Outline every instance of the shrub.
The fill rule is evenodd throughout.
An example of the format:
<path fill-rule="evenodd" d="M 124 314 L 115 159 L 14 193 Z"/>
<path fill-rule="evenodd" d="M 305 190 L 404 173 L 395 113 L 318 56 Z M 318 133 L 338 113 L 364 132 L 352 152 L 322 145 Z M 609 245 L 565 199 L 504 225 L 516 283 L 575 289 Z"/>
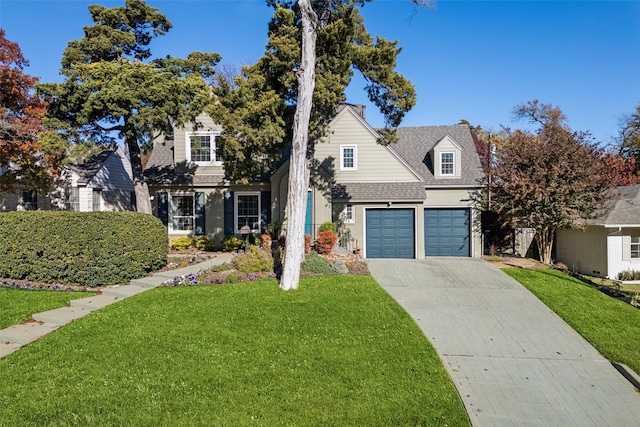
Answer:
<path fill-rule="evenodd" d="M 188 249 L 193 245 L 194 241 L 195 240 L 191 237 L 186 236 L 182 236 L 171 240 L 171 248 L 177 250 L 184 250 Z"/>
<path fill-rule="evenodd" d="M 340 274 L 347 274 L 350 272 L 349 271 L 346 265 L 345 261 L 344 261 L 340 259 L 333 259 L 329 264 L 330 267 L 335 273 Z"/>
<path fill-rule="evenodd" d="M 628 270 L 622 271 L 618 273 L 617 278 L 622 281 L 640 280 L 640 271 L 636 270 L 632 270 L 630 269 Z"/>
<path fill-rule="evenodd" d="M 319 274 L 330 275 L 335 273 L 331 268 L 328 261 L 317 253 L 316 252 L 312 252 L 305 256 L 305 259 L 301 265 L 301 269 L 306 272 Z"/>
<path fill-rule="evenodd" d="M 228 235 L 223 238 L 221 243 L 224 251 L 235 251 L 244 247 L 244 242 L 238 238 L 232 235 Z"/>
<path fill-rule="evenodd" d="M 274 263 L 271 253 L 263 250 L 255 246 L 249 246 L 247 252 L 235 256 L 232 262 L 233 265 L 238 271 L 246 273 L 263 272 L 269 272 L 273 271 Z"/>
<path fill-rule="evenodd" d="M 215 245 L 213 241 L 209 236 L 203 235 L 204 236 L 200 236 L 195 239 L 194 245 L 198 250 L 207 251 L 213 251 L 215 247 Z"/>
<path fill-rule="evenodd" d="M 272 241 L 272 237 L 268 234 L 262 234 L 260 237 L 260 241 L 262 249 L 266 251 L 271 251 Z"/>
<path fill-rule="evenodd" d="M 231 270 L 234 268 L 232 264 L 226 262 L 221 264 L 212 266 L 212 267 L 206 270 L 209 272 L 219 272 Z"/>
<path fill-rule="evenodd" d="M 238 283 L 244 281 L 244 276 L 242 273 L 235 271 L 231 271 L 224 279 L 224 283 Z"/>
<path fill-rule="evenodd" d="M 334 231 L 329 230 L 319 231 L 316 241 L 315 246 L 315 250 L 320 254 L 330 254 L 337 241 L 337 236 Z"/>
<path fill-rule="evenodd" d="M 312 236 L 308 234 L 305 234 L 304 237 L 304 252 L 305 254 L 309 254 L 311 251 Z"/>
<path fill-rule="evenodd" d="M 319 232 L 326 231 L 331 231 L 334 233 L 336 233 L 336 227 L 334 223 L 329 221 L 322 224 L 321 224 L 318 230 Z"/>
<path fill-rule="evenodd" d="M 146 276 L 149 272 L 163 267 L 167 263 L 168 241 L 166 230 L 160 220 L 150 215 L 133 212 L 90 212 L 29 211 L 25 212 L 11 212 L 0 214 L 0 278 L 23 279 L 53 283 L 91 286 L 110 285 L 126 283 L 135 278 Z"/>

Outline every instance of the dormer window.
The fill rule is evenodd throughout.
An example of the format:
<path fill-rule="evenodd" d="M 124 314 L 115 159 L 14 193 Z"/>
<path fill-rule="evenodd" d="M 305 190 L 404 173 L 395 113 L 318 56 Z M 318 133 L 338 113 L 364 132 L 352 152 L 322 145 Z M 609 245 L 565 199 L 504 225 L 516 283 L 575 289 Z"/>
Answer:
<path fill-rule="evenodd" d="M 346 171 L 351 170 L 357 170 L 357 150 L 355 145 L 341 145 L 340 158 L 340 170 Z"/>
<path fill-rule="evenodd" d="M 455 152 L 441 152 L 440 155 L 440 171 L 442 176 L 451 176 L 455 175 Z"/>
<path fill-rule="evenodd" d="M 222 165 L 222 159 L 218 149 L 217 148 L 217 142 L 218 134 L 210 132 L 187 132 L 186 137 L 186 141 L 187 145 L 186 150 L 186 154 L 187 160 L 202 165 Z"/>

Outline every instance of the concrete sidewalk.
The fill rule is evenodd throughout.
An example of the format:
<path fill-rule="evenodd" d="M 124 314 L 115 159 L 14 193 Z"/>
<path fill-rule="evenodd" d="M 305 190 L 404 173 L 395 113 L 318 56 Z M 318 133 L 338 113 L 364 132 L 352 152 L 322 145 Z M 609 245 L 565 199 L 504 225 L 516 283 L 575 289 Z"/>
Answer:
<path fill-rule="evenodd" d="M 368 260 L 369 268 L 375 278 L 412 316 L 435 348 L 454 382 L 474 426 L 640 426 L 640 394 L 616 369 L 577 333 L 526 289 L 497 268 L 482 260 L 455 258 L 432 258 L 425 260 Z"/>
<path fill-rule="evenodd" d="M 70 301 L 70 306 L 62 307 L 44 312 L 33 314 L 30 321 L 16 325 L 0 330 L 0 359 L 18 350 L 22 347 L 71 322 L 87 315 L 94 311 L 140 293 L 157 286 L 173 277 L 195 273 L 232 260 L 233 254 L 229 253 L 221 253 L 210 259 L 203 262 L 179 269 L 156 273 L 152 276 L 132 280 L 129 285 L 115 286 L 96 289 L 100 293 L 93 296 Z"/>

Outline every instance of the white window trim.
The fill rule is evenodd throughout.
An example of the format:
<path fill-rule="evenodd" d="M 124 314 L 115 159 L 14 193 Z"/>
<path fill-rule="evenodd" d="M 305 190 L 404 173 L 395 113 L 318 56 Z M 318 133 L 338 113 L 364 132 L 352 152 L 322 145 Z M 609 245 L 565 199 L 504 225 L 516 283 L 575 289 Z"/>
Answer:
<path fill-rule="evenodd" d="M 254 233 L 256 232 L 260 232 L 262 219 L 261 216 L 261 193 L 258 191 L 253 192 L 241 191 L 235 191 L 234 194 L 234 225 L 235 233 L 238 234 L 240 233 L 240 227 L 238 227 L 238 195 L 248 195 L 257 197 L 258 215 L 258 229 L 253 229 L 250 231 Z"/>
<path fill-rule="evenodd" d="M 173 211 L 174 213 L 173 204 L 173 197 L 181 197 L 188 196 L 192 197 L 193 209 L 193 227 L 195 230 L 195 218 L 196 214 L 195 209 L 195 193 L 191 192 L 180 192 L 176 193 L 172 193 L 168 194 L 168 226 L 170 234 L 178 234 L 189 235 L 194 233 L 194 230 L 177 230 L 173 228 Z"/>
<path fill-rule="evenodd" d="M 638 236 L 630 236 L 629 243 L 629 256 L 630 260 L 636 261 L 640 261 L 640 256 L 633 256 L 633 252 L 632 247 L 635 246 L 640 245 L 640 242 L 636 242 L 632 241 L 635 239 L 639 239 L 639 237 Z"/>
<path fill-rule="evenodd" d="M 355 223 L 355 208 L 353 204 L 346 204 L 343 211 L 344 222 L 347 223 L 351 224 Z M 350 210 L 350 215 L 349 213 Z"/>
<path fill-rule="evenodd" d="M 443 176 L 455 176 L 456 174 L 456 155 L 455 151 L 442 151 L 444 152 L 440 152 L 440 166 L 440 175 Z M 452 172 L 450 173 L 444 173 L 443 170 L 443 156 L 446 154 L 451 154 L 452 156 Z"/>
<path fill-rule="evenodd" d="M 207 162 L 192 162 L 198 165 L 209 166 L 221 166 L 223 161 L 216 161 L 217 139 L 221 132 L 203 131 L 198 131 L 194 132 L 185 132 L 185 156 L 187 161 L 191 163 L 191 136 L 205 136 L 209 135 L 211 138 L 211 161 Z"/>
<path fill-rule="evenodd" d="M 357 146 L 355 145 L 341 145 L 340 148 L 340 170 L 343 171 L 353 171 L 357 170 Z M 353 150 L 353 167 L 344 167 L 344 151 L 348 148 L 354 149 Z"/>

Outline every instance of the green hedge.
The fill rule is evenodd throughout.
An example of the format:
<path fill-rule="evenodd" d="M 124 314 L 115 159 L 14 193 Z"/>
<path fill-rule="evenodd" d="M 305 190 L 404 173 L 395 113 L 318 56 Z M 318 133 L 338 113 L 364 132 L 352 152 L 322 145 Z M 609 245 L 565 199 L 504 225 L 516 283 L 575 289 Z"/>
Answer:
<path fill-rule="evenodd" d="M 77 285 L 96 286 L 128 283 L 131 279 L 145 276 L 150 272 L 166 265 L 168 246 L 168 240 L 166 230 L 160 220 L 150 215 L 131 212 L 81 212 L 31 211 L 0 213 L 0 277 L 6 278 L 35 280 L 45 282 Z"/>

